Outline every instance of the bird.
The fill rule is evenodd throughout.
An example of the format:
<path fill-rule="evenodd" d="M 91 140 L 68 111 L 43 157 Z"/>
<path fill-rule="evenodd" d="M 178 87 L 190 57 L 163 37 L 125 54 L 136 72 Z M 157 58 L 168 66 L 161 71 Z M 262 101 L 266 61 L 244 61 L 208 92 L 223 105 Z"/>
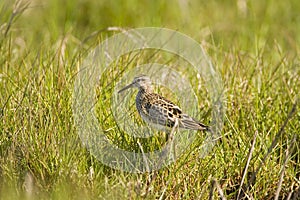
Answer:
<path fill-rule="evenodd" d="M 210 127 L 198 121 L 182 111 L 182 109 L 171 101 L 159 94 L 154 93 L 151 79 L 145 75 L 140 75 L 135 77 L 133 81 L 128 85 L 119 90 L 118 93 L 121 93 L 126 90 L 134 87 L 138 88 L 138 92 L 135 99 L 136 108 L 139 114 L 143 120 L 151 126 L 157 129 L 162 130 L 168 130 L 177 128 L 187 130 L 210 131 Z M 168 135 L 167 138 L 168 141 Z"/>

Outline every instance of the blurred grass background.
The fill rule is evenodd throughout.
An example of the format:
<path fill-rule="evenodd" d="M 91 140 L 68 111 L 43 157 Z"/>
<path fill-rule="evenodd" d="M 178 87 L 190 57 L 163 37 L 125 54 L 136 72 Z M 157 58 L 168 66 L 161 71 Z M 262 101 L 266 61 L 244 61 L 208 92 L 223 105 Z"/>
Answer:
<path fill-rule="evenodd" d="M 296 0 L 282 1 L 269 0 L 203 1 L 184 0 L 172 1 L 156 1 L 60 0 L 0 1 L 0 165 L 0 199 L 143 199 L 165 198 L 170 199 L 197 199 L 220 198 L 220 189 L 228 199 L 236 199 L 241 186 L 244 198 L 263 199 L 272 199 L 278 191 L 279 198 L 292 198 L 296 199 L 300 197 L 299 135 L 300 125 L 300 112 L 296 102 L 300 91 L 299 44 L 300 18 L 300 2 Z M 72 117 L 71 105 L 74 80 L 82 59 L 92 47 L 117 31 L 108 31 L 109 27 L 133 28 L 147 26 L 164 27 L 177 30 L 190 36 L 202 44 L 223 78 L 227 100 L 227 111 L 222 138 L 211 154 L 202 160 L 197 155 L 197 147 L 193 147 L 190 152 L 176 163 L 153 174 L 132 174 L 114 170 L 103 165 L 93 158 L 80 142 Z M 253 140 L 255 144 L 248 168 L 245 168 Z M 114 126 L 113 122 L 105 121 L 106 126 Z M 246 176 L 242 186 L 242 176 Z M 250 178 L 257 172 L 254 180 Z"/>

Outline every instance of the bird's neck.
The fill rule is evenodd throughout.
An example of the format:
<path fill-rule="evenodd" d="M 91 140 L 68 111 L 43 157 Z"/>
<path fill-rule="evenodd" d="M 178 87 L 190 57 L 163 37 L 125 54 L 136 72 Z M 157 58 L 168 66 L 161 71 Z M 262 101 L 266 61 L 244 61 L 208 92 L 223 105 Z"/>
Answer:
<path fill-rule="evenodd" d="M 148 86 L 146 87 L 140 87 L 139 90 L 140 93 L 153 93 L 153 89 L 152 86 Z"/>

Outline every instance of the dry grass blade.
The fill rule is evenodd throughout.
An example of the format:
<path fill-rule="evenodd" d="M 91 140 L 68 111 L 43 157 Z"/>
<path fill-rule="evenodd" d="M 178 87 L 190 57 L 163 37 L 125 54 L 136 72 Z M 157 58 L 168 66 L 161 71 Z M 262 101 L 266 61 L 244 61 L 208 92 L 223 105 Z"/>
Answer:
<path fill-rule="evenodd" d="M 29 4 L 30 6 L 30 1 L 27 1 L 23 2 L 23 0 L 17 0 L 14 5 L 13 11 L 11 15 L 5 31 L 4 33 L 4 37 L 6 37 L 16 17 L 17 17 L 23 13 L 27 8 L 28 10 Z"/>
<path fill-rule="evenodd" d="M 297 108 L 298 98 L 293 105 L 292 108 L 283 124 L 280 129 L 278 133 L 276 134 L 275 138 L 272 142 L 271 146 L 268 148 L 268 152 L 267 153 L 264 157 L 262 161 L 261 161 L 259 165 L 252 175 L 247 186 L 247 191 L 252 186 L 258 172 L 262 167 L 266 161 L 267 157 L 269 156 L 273 149 L 276 145 L 277 144 L 279 139 L 283 133 L 285 128 L 286 127 L 289 120 L 293 117 L 296 112 Z"/>
<path fill-rule="evenodd" d="M 220 196 L 220 199 L 225 200 L 226 200 L 226 196 L 225 198 L 224 193 L 219 183 L 216 179 L 213 179 L 213 184 L 217 189 Z"/>
<path fill-rule="evenodd" d="M 254 149 L 255 144 L 257 135 L 258 133 L 258 131 L 256 131 L 254 135 L 253 141 L 251 147 L 249 151 L 248 159 L 246 165 L 244 169 L 244 171 L 241 183 L 240 182 L 240 187 L 238 192 L 237 199 L 239 199 L 242 189 L 244 182 L 248 169 L 250 161 L 251 160 Z"/>
<path fill-rule="evenodd" d="M 279 195 L 282 187 L 282 184 L 283 180 L 286 167 L 288 161 L 291 155 L 292 150 L 293 152 L 294 145 L 296 141 L 297 135 L 295 135 L 292 140 L 291 144 L 287 147 L 285 157 L 284 162 L 281 168 L 280 176 L 280 180 L 279 180 L 277 189 L 275 193 L 275 197 L 274 200 L 275 200 L 279 199 Z"/>

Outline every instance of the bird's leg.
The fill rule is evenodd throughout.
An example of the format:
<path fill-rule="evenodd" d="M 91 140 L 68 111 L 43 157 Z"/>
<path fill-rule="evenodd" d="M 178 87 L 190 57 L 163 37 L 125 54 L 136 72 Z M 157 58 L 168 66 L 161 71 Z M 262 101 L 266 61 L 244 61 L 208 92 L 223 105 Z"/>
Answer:
<path fill-rule="evenodd" d="M 178 125 L 179 123 L 177 117 L 175 120 L 175 123 L 173 127 L 172 128 L 171 132 L 168 134 L 167 135 L 167 145 L 169 146 L 170 150 L 170 154 L 172 158 L 172 160 L 175 160 L 176 154 L 174 144 L 174 137 L 176 130 L 177 127 L 178 129 Z"/>
<path fill-rule="evenodd" d="M 176 130 L 175 129 L 177 128 L 178 124 L 178 120 L 176 117 L 175 122 L 174 126 L 173 126 L 171 131 L 168 137 L 168 141 L 172 141 L 174 139 L 174 135 Z"/>

